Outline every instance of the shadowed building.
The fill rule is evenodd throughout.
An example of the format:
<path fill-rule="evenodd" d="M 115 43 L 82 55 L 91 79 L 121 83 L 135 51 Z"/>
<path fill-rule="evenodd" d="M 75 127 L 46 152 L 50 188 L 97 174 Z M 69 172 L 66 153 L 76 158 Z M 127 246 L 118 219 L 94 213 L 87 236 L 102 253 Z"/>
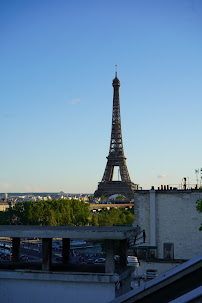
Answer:
<path fill-rule="evenodd" d="M 53 303 L 57 302 L 64 303 L 68 302 L 75 303 L 83 302 L 94 303 L 96 299 L 97 303 L 106 303 L 127 292 L 131 289 L 131 272 L 135 269 L 127 266 L 127 246 L 128 239 L 136 236 L 138 232 L 138 228 L 126 227 L 107 227 L 101 226 L 97 227 L 89 226 L 20 226 L 12 226 L 2 225 L 0 228 L 0 237 L 12 238 L 12 257 L 11 261 L 0 261 L 0 302 L 8 302 L 13 303 L 18 302 L 25 303 L 46 302 Z M 102 264 L 72 264 L 70 261 L 70 239 L 79 239 L 105 241 L 106 262 Z M 38 238 L 42 239 L 42 261 L 22 262 L 20 259 L 21 250 L 20 239 Z M 52 263 L 52 239 L 62 239 L 62 259 L 61 263 Z M 119 252 L 120 260 L 119 264 L 115 264 L 115 241 L 119 241 Z"/>

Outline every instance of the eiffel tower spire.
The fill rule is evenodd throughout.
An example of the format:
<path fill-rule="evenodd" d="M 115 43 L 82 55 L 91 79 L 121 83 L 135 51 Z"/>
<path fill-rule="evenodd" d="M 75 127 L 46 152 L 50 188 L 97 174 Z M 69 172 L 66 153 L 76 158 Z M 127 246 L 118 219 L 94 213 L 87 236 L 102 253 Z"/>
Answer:
<path fill-rule="evenodd" d="M 98 185 L 98 189 L 93 196 L 102 196 L 100 195 L 109 196 L 118 193 L 122 194 L 127 197 L 133 198 L 133 193 L 134 185 L 131 181 L 128 171 L 126 163 L 126 158 L 124 154 L 122 138 L 120 109 L 119 92 L 120 82 L 117 76 L 117 65 L 116 68 L 115 77 L 113 80 L 112 85 L 114 89 L 113 102 L 112 125 L 110 146 L 109 153 L 106 166 L 102 180 Z M 120 171 L 121 181 L 113 181 L 114 166 L 118 166 Z"/>

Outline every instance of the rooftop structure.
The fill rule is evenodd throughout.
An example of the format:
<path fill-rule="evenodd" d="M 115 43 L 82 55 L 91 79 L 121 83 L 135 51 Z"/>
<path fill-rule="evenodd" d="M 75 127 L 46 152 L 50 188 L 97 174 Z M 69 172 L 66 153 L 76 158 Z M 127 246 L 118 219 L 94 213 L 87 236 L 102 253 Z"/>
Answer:
<path fill-rule="evenodd" d="M 98 226 L 94 227 L 90 226 L 42 226 L 32 225 L 34 226 L 28 225 L 0 225 L 0 237 L 21 238 L 34 238 L 32 237 L 39 238 L 70 238 L 74 239 L 97 240 L 104 240 L 108 239 L 119 240 L 123 240 L 127 239 L 132 236 L 134 236 L 136 229 L 132 227 L 114 227 Z"/>
<path fill-rule="evenodd" d="M 191 302 L 202 302 L 202 288 L 201 283 L 202 261 L 202 254 L 182 264 L 172 269 L 160 276 L 146 283 L 138 288 L 131 291 L 110 302 L 111 303 L 131 303 L 135 302 L 137 303 L 158 302 L 165 303 L 170 302 L 174 303 Z"/>
<path fill-rule="evenodd" d="M 95 227 L 85 226 L 83 227 L 73 226 L 8 226 L 0 226 L 0 237 L 7 237 L 12 238 L 12 261 L 0 261 L 0 301 L 5 302 L 26 302 L 35 303 L 37 299 L 38 303 L 46 301 L 50 303 L 56 302 L 65 303 L 67 296 L 70 303 L 87 302 L 94 302 L 96 296 L 96 303 L 108 302 L 130 290 L 131 274 L 133 268 L 127 266 L 127 243 L 129 238 L 137 236 L 138 228 L 122 227 Z M 105 241 L 106 251 L 106 259 L 105 264 L 70 264 L 70 239 L 80 239 Z M 42 238 L 42 262 L 20 262 L 20 239 L 26 239 L 29 238 Z M 60 264 L 52 263 L 52 238 L 62 238 L 62 260 Z M 115 240 L 119 240 L 119 249 L 120 261 L 118 265 L 115 264 Z M 41 295 L 36 297 L 36 292 Z M 8 291 L 14 288 L 14 291 Z"/>

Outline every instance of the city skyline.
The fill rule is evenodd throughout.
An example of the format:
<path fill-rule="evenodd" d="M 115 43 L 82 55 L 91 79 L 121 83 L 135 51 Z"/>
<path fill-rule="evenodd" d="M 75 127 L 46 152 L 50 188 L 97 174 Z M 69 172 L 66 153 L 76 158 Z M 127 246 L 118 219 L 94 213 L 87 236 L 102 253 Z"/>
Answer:
<path fill-rule="evenodd" d="M 115 65 L 118 64 L 118 76 L 121 82 L 120 93 L 120 101 L 123 144 L 131 180 L 148 190 L 152 185 L 156 188 L 162 184 L 180 184 L 183 177 L 187 177 L 190 184 L 196 184 L 195 170 L 202 167 L 201 158 L 202 142 L 201 137 L 202 83 L 202 2 L 185 0 L 173 1 L 89 1 L 24 1 L 0 2 L 1 47 L 0 51 L 1 69 L 0 74 L 2 87 L 0 92 L 2 132 L 1 139 L 1 159 L 0 192 L 46 192 L 93 193 L 102 177 L 110 142 L 113 94 L 112 80 L 115 74 Z"/>

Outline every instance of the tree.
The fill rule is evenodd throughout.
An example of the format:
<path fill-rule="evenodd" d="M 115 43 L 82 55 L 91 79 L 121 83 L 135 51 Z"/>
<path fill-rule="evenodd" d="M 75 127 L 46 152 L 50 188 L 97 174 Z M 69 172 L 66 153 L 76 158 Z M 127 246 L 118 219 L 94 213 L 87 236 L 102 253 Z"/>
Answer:
<path fill-rule="evenodd" d="M 134 221 L 134 214 L 130 211 L 132 210 L 123 210 L 118 208 L 118 209 L 113 208 L 112 210 L 102 210 L 99 215 L 98 221 L 100 226 L 104 226 L 123 225 L 132 225 L 132 224 Z"/>
<path fill-rule="evenodd" d="M 77 200 L 65 201 L 67 200 L 54 200 L 50 201 L 30 202 L 20 202 L 16 204 L 13 208 L 10 208 L 3 212 L 0 212 L 0 224 L 31 225 L 49 225 L 53 226 L 60 225 L 84 225 L 88 224 L 88 220 L 90 212 L 89 205 L 84 202 Z"/>
<path fill-rule="evenodd" d="M 98 216 L 96 214 L 92 214 L 91 219 L 91 225 L 94 226 L 99 226 L 98 220 Z"/>
<path fill-rule="evenodd" d="M 197 203 L 196 207 L 197 211 L 202 212 L 202 199 L 200 199 L 196 201 L 196 205 Z M 201 230 L 202 232 L 202 222 L 201 225 L 199 228 L 199 230 Z"/>
<path fill-rule="evenodd" d="M 99 222 L 99 226 L 112 226 L 113 224 L 113 223 L 108 212 L 109 211 L 103 210 L 102 210 L 99 215 L 98 222 Z"/>
<path fill-rule="evenodd" d="M 0 225 L 9 225 L 11 224 L 11 220 L 10 211 L 7 210 L 5 211 L 0 211 Z M 10 210 L 10 208 L 8 209 Z"/>
<path fill-rule="evenodd" d="M 102 199 L 100 200 L 107 200 L 107 197 L 106 197 L 102 195 L 100 198 Z"/>
<path fill-rule="evenodd" d="M 107 226 L 132 224 L 134 221 L 134 215 L 132 209 L 128 210 L 117 209 L 113 208 L 112 210 L 103 210 L 98 214 L 94 214 L 90 212 L 89 204 L 82 201 L 76 200 L 54 200 L 50 201 L 30 202 L 19 202 L 12 208 L 7 209 L 6 211 L 0 212 L 0 224 L 3 225 L 11 224 L 14 225 L 38 225 L 61 226 L 83 226 L 89 224 L 93 226 Z"/>
<path fill-rule="evenodd" d="M 89 204 L 86 203 L 78 200 L 71 200 L 72 219 L 72 223 L 77 226 L 81 225 L 86 225 L 88 222 L 89 213 L 90 211 Z"/>
<path fill-rule="evenodd" d="M 116 200 L 124 200 L 126 198 L 122 195 L 118 195 L 120 196 L 117 196 Z"/>

